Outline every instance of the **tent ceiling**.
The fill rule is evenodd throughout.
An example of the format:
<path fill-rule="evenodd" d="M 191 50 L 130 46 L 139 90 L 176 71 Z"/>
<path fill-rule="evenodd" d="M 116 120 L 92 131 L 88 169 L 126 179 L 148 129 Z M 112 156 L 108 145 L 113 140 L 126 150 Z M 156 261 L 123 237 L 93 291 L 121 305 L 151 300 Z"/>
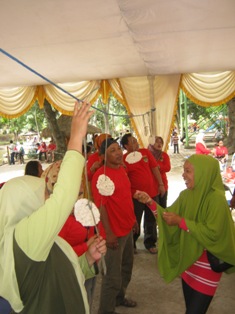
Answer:
<path fill-rule="evenodd" d="M 162 75 L 201 72 L 235 70 L 235 60 L 234 56 L 235 46 L 235 21 L 234 17 L 235 7 L 235 0 L 205 0 L 201 1 L 189 0 L 96 0 L 43 0 L 39 1 L 29 0 L 12 0 L 8 1 L 0 0 L 0 36 L 1 48 L 6 51 L 54 82 L 72 82 L 127 77 Z M 4 87 L 28 85 L 42 85 L 47 83 L 0 52 L 0 88 Z"/>

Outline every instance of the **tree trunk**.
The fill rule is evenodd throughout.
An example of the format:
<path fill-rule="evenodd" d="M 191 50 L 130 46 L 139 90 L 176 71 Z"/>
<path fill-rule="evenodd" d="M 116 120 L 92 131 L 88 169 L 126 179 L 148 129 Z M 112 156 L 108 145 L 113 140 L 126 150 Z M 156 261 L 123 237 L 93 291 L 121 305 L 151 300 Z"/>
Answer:
<path fill-rule="evenodd" d="M 226 145 L 228 148 L 228 152 L 229 154 L 233 154 L 235 151 L 235 98 L 234 98 L 227 102 L 228 108 L 229 126 L 229 134 L 227 139 L 227 143 Z"/>
<path fill-rule="evenodd" d="M 44 109 L 46 120 L 47 118 L 48 126 L 50 127 L 52 134 L 53 138 L 55 141 L 57 147 L 55 155 L 55 160 L 61 160 L 63 157 L 67 149 L 66 137 L 65 136 L 63 132 L 61 132 L 58 126 L 57 120 L 56 117 L 56 112 L 52 110 L 52 108 L 49 102 L 45 99 L 44 104 Z"/>

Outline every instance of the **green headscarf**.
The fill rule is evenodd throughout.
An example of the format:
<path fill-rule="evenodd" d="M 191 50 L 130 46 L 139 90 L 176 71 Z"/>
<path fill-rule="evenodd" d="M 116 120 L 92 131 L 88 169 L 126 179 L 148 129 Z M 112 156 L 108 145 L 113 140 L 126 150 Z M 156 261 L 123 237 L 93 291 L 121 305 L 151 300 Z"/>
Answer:
<path fill-rule="evenodd" d="M 158 204 L 159 247 L 158 260 L 159 271 L 168 283 L 178 276 L 194 263 L 202 255 L 204 248 L 222 260 L 235 266 L 235 229 L 231 214 L 225 196 L 225 192 L 222 181 L 218 161 L 211 156 L 203 155 L 193 155 L 186 160 L 194 166 L 194 188 L 191 190 L 187 189 L 181 192 L 177 200 L 171 206 L 166 209 L 161 208 Z M 165 211 L 174 212 L 185 219 L 189 232 L 184 231 L 177 226 L 168 226 L 163 219 L 161 214 Z M 226 272 L 231 272 L 235 271 L 235 267 L 233 267 Z"/>
<path fill-rule="evenodd" d="M 35 211 L 43 205 L 45 201 L 45 181 L 37 177 L 25 175 L 27 176 L 19 177 L 12 179 L 5 183 L 0 192 L 0 295 L 9 301 L 13 309 L 17 312 L 23 310 L 23 304 L 20 297 L 18 285 L 15 270 L 13 250 L 13 239 L 15 228 L 20 221 L 26 217 L 30 216 Z"/>

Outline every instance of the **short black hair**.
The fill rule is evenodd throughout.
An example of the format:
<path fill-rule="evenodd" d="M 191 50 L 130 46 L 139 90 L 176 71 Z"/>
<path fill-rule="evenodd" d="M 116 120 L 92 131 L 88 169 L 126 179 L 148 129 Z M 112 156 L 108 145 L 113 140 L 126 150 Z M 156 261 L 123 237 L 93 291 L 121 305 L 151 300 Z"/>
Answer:
<path fill-rule="evenodd" d="M 91 145 L 86 145 L 86 152 L 87 154 L 90 153 L 92 148 Z M 84 154 L 85 153 L 84 146 L 83 144 L 82 146 L 82 153 Z"/>
<path fill-rule="evenodd" d="M 128 143 L 128 138 L 132 136 L 132 134 L 130 133 L 126 133 L 122 138 L 120 142 L 123 148 L 125 148 L 125 145 L 129 144 Z"/>
<path fill-rule="evenodd" d="M 40 163 L 40 162 L 36 160 L 32 160 L 28 162 L 25 167 L 25 175 L 29 175 L 37 177 L 39 177 L 39 174 L 38 167 Z"/>
<path fill-rule="evenodd" d="M 106 139 L 102 142 L 100 147 L 99 154 L 101 155 L 105 154 L 106 149 L 111 145 L 114 143 L 117 143 L 119 145 L 115 139 L 111 138 L 108 138 Z"/>

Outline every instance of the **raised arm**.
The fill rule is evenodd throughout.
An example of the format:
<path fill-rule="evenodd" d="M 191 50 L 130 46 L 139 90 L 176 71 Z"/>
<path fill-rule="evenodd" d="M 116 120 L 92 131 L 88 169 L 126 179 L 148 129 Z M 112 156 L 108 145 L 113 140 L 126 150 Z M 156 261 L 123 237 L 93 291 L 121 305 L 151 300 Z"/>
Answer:
<path fill-rule="evenodd" d="M 49 253 L 50 250 L 59 231 L 65 222 L 72 209 L 75 202 L 76 202 L 80 187 L 82 174 L 84 165 L 84 158 L 82 155 L 82 143 L 87 131 L 87 125 L 92 113 L 89 109 L 91 104 L 83 103 L 80 107 L 76 102 L 71 127 L 71 136 L 68 145 L 68 149 L 62 163 L 57 182 L 51 195 L 44 205 L 30 215 L 19 222 L 15 229 L 15 237 L 18 244 L 25 253 L 32 259 L 40 261 L 45 259 Z"/>

